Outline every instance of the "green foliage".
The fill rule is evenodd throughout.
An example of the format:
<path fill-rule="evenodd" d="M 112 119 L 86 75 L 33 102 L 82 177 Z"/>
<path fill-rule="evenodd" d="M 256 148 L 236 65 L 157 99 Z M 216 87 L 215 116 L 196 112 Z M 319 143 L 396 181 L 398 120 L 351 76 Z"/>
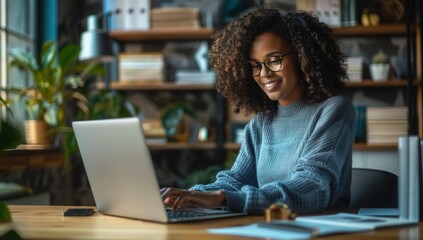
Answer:
<path fill-rule="evenodd" d="M 20 240 L 22 239 L 18 233 L 13 229 L 11 229 L 1 236 L 0 235 L 0 240 Z"/>
<path fill-rule="evenodd" d="M 8 122 L 4 121 L 0 121 L 0 152 L 1 150 L 10 149 L 15 147 L 18 145 L 23 142 L 20 131 Z"/>
<path fill-rule="evenodd" d="M 12 222 L 12 216 L 10 211 L 8 207 L 4 202 L 0 201 L 0 223 L 7 223 Z M 3 233 L 4 234 L 0 236 L 0 240 L 18 240 L 22 239 L 18 233 L 13 229 L 9 229 L 9 230 Z"/>
<path fill-rule="evenodd" d="M 161 119 L 162 119 L 162 123 L 165 129 L 167 136 L 171 138 L 172 137 L 177 133 L 177 128 L 178 126 L 181 122 L 184 116 L 187 115 L 194 118 L 196 117 L 196 113 L 193 109 L 189 104 L 184 102 L 184 103 L 173 104 L 169 106 L 163 111 Z"/>
<path fill-rule="evenodd" d="M 125 96 L 115 91 L 108 90 L 106 89 L 102 89 L 88 97 L 88 101 L 90 110 L 89 117 L 91 119 L 101 119 L 106 117 L 109 118 L 118 118 L 135 116 L 138 114 L 139 110 L 125 98 Z"/>
<path fill-rule="evenodd" d="M 63 150 L 66 160 L 65 169 L 71 169 L 70 158 L 77 149 L 69 119 L 75 111 L 74 107 L 83 112 L 89 112 L 88 100 L 85 95 L 78 90 L 84 87 L 86 80 L 95 75 L 104 73 L 104 69 L 96 63 L 82 63 L 77 61 L 81 48 L 75 44 L 68 44 L 59 50 L 56 43 L 52 41 L 46 41 L 43 45 L 38 58 L 37 58 L 26 52 L 13 50 L 9 53 L 11 58 L 10 65 L 28 73 L 32 76 L 32 85 L 23 87 L 10 87 L 2 90 L 12 94 L 17 94 L 19 98 L 25 101 L 25 108 L 28 119 L 43 120 L 55 128 L 53 132 L 62 134 L 59 136 L 60 146 Z M 9 103 L 9 101 L 4 100 L 3 103 Z"/>
<path fill-rule="evenodd" d="M 183 180 L 182 185 L 183 188 L 189 188 L 197 184 L 206 184 L 214 182 L 216 180 L 216 176 L 218 172 L 229 169 L 233 166 L 235 159 L 235 158 L 232 158 L 228 157 L 226 161 L 221 164 L 223 165 L 213 165 L 206 167 L 208 168 L 196 170 L 192 172 Z"/>
<path fill-rule="evenodd" d="M 74 94 L 75 83 L 79 84 L 83 84 L 83 79 L 92 75 L 100 72 L 96 64 L 86 64 L 77 62 L 78 56 L 81 50 L 79 46 L 74 44 L 65 45 L 60 51 L 54 41 L 46 41 L 43 45 L 38 59 L 28 53 L 15 50 L 10 51 L 11 60 L 10 65 L 18 68 L 29 73 L 33 79 L 33 84 L 28 87 L 13 87 L 3 90 L 17 94 L 25 101 L 27 115 L 28 119 L 44 120 L 52 126 L 63 126 L 64 108 L 66 101 L 75 100 L 80 102 L 76 106 L 84 107 L 85 100 L 83 96 Z"/>
<path fill-rule="evenodd" d="M 188 177 L 184 179 L 183 184 L 183 188 L 187 188 L 191 187 L 196 184 L 205 184 L 214 182 L 216 179 L 216 174 L 223 169 L 221 168 L 223 167 L 216 165 L 212 165 L 204 169 L 194 171 L 187 176 Z"/>
<path fill-rule="evenodd" d="M 22 143 L 22 139 L 20 131 L 14 126 L 7 121 L 3 119 L 0 119 L 0 151 L 3 150 L 13 148 Z M 6 111 L 6 112 L 9 116 L 13 118 L 13 113 L 9 107 L 8 102 L 2 98 L 0 96 L 0 107 L 5 105 Z"/>
<path fill-rule="evenodd" d="M 0 201 L 0 223 L 11 222 L 12 220 L 11 214 L 7 206 L 4 202 Z"/>
<path fill-rule="evenodd" d="M 382 64 L 389 63 L 389 59 L 387 55 L 381 50 L 379 50 L 378 53 L 375 54 L 372 58 L 372 63 L 377 64 Z"/>

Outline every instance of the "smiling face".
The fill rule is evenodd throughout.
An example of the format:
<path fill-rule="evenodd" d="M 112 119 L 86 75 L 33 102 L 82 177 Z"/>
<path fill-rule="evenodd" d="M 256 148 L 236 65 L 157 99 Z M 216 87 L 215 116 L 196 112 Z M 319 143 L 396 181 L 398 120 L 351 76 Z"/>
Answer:
<path fill-rule="evenodd" d="M 250 53 L 250 58 L 252 66 L 261 65 L 261 70 L 258 76 L 254 77 L 255 81 L 272 101 L 277 101 L 279 105 L 284 106 L 289 105 L 299 100 L 303 95 L 303 91 L 300 86 L 299 81 L 299 76 L 294 53 L 287 54 L 293 50 L 285 40 L 273 33 L 263 33 L 257 37 L 253 43 Z M 278 65 L 278 59 L 281 59 L 282 63 L 280 70 L 271 66 Z M 267 68 L 265 65 L 266 61 Z"/>

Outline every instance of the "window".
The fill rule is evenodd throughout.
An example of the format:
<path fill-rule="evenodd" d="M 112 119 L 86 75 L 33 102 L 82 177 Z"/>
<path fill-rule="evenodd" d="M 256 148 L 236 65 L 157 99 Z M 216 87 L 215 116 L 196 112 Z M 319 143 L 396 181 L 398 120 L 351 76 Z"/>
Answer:
<path fill-rule="evenodd" d="M 21 71 L 19 71 L 15 68 L 11 69 L 8 64 L 8 52 L 12 49 L 21 49 L 29 52 L 30 53 L 35 53 L 36 46 L 37 8 L 36 0 L 0 0 L 0 71 L 0 83 L 1 87 L 12 86 L 20 86 L 27 85 L 31 79 L 30 76 Z M 14 116 L 18 122 L 22 121 L 24 112 L 19 105 L 12 105 L 15 114 Z M 2 98 L 8 98 L 5 92 L 1 92 Z"/>

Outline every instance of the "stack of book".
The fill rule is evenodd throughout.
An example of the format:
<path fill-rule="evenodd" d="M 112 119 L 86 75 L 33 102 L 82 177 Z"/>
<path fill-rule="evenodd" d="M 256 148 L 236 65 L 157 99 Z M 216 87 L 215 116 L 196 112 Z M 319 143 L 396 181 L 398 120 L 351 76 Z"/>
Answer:
<path fill-rule="evenodd" d="M 367 120 L 367 144 L 393 144 L 398 143 L 398 138 L 401 136 L 407 135 L 408 123 L 407 119 L 408 113 L 407 107 L 367 107 L 367 114 L 366 112 Z"/>
<path fill-rule="evenodd" d="M 216 80 L 216 76 L 214 71 L 209 71 L 189 70 L 177 70 L 175 76 L 175 82 L 178 83 L 185 84 L 214 84 Z"/>
<path fill-rule="evenodd" d="M 321 21 L 327 24 L 332 27 L 341 26 L 341 0 L 296 0 L 296 6 L 297 10 L 315 13 L 319 19 Z"/>
<path fill-rule="evenodd" d="M 166 132 L 164 128 L 160 119 L 146 119 L 142 120 L 142 127 L 147 143 L 154 144 L 163 144 L 167 143 Z"/>
<path fill-rule="evenodd" d="M 346 62 L 348 67 L 347 69 L 347 73 L 350 81 L 353 82 L 358 82 L 362 81 L 363 69 L 363 58 L 361 57 L 348 57 Z"/>
<path fill-rule="evenodd" d="M 198 8 L 182 7 L 170 7 L 168 8 L 153 8 L 151 12 L 151 25 L 153 29 L 162 28 L 173 28 L 177 27 L 190 28 L 195 28 L 195 29 L 200 27 L 200 22 L 199 18 L 200 12 Z"/>
<path fill-rule="evenodd" d="M 120 81 L 155 82 L 164 82 L 164 58 L 162 53 L 141 53 L 139 54 L 120 54 L 119 59 L 119 77 Z"/>

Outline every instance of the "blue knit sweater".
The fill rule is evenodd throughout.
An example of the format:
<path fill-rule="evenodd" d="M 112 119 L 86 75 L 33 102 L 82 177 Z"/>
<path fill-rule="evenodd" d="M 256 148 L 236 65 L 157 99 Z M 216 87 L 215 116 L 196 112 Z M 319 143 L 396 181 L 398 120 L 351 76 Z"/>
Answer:
<path fill-rule="evenodd" d="M 285 202 L 294 212 L 303 213 L 318 211 L 331 208 L 344 208 L 349 206 L 352 159 L 352 147 L 354 135 L 355 119 L 355 112 L 353 106 L 349 100 L 340 96 L 332 97 L 321 103 L 309 106 L 303 99 L 288 106 L 279 106 L 275 117 L 257 114 L 246 126 L 244 132 L 244 140 L 236 160 L 231 170 L 220 171 L 217 175 L 217 180 L 213 183 L 205 185 L 195 185 L 191 189 L 202 191 L 221 190 L 225 192 L 228 208 L 234 211 L 240 211 L 255 214 L 263 214 L 264 209 L 274 202 Z"/>

